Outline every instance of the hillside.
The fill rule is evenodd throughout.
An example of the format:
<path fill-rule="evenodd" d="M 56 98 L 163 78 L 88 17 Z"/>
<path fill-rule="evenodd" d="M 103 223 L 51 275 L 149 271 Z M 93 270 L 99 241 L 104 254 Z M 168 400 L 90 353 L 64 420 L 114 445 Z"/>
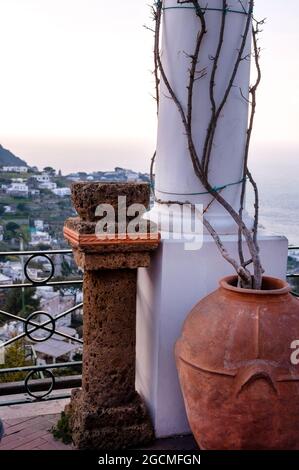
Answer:
<path fill-rule="evenodd" d="M 14 155 L 13 153 L 6 149 L 0 144 L 0 167 L 3 166 L 27 166 L 26 162 L 20 158 Z"/>

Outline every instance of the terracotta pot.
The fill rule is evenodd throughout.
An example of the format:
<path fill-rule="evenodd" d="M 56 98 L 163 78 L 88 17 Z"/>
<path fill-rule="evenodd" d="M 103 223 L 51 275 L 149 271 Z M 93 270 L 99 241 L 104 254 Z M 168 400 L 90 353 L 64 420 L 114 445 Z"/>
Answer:
<path fill-rule="evenodd" d="M 236 287 L 236 276 L 223 278 L 218 289 L 198 303 L 186 319 L 181 336 L 176 345 L 176 361 L 190 425 L 199 446 L 204 449 L 299 449 L 299 365 L 292 364 L 291 355 L 296 356 L 299 345 L 292 345 L 293 341 L 299 340 L 299 301 L 290 294 L 290 288 L 286 282 L 274 278 L 264 277 L 262 291 L 241 289 Z"/>

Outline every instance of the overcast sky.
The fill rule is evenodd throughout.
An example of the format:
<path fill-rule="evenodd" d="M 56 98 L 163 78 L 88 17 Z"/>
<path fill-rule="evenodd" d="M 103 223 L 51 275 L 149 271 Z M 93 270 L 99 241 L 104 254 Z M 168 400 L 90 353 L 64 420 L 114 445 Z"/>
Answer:
<path fill-rule="evenodd" d="M 153 86 L 151 71 L 152 65 L 152 36 L 141 25 L 150 22 L 148 0 L 9 0 L 0 0 L 0 16 L 1 20 L 0 37 L 0 143 L 26 159 L 28 163 L 40 166 L 51 164 L 66 171 L 75 169 L 88 170 L 113 168 L 116 164 L 143 170 L 148 168 L 150 155 L 155 146 L 156 128 L 155 105 L 151 97 Z M 299 120 L 299 29 L 299 0 L 256 0 L 256 17 L 268 17 L 261 42 L 263 49 L 263 83 L 259 91 L 258 112 L 255 130 L 253 150 L 255 154 L 266 160 L 274 149 L 279 157 L 278 149 L 283 149 L 286 155 L 296 155 L 299 148 L 298 124 Z"/>

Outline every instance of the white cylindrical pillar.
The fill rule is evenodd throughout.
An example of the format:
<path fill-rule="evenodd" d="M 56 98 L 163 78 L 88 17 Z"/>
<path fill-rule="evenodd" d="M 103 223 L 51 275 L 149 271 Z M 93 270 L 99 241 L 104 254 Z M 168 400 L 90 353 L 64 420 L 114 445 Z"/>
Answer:
<path fill-rule="evenodd" d="M 248 120 L 248 96 L 250 73 L 251 28 L 242 59 L 231 92 L 219 118 L 212 151 L 209 175 L 209 182 L 214 187 L 228 186 L 222 190 L 222 195 L 238 212 L 240 204 L 241 181 L 243 174 L 243 166 Z M 161 77 L 155 180 L 156 198 L 163 201 L 187 201 L 207 206 L 212 198 L 205 190 L 194 172 L 187 145 L 187 140 L 180 115 Z M 163 7 L 161 57 L 164 69 L 171 85 L 186 112 L 187 106 L 187 89 L 189 77 L 190 61 L 189 55 L 193 54 L 200 25 L 199 19 L 196 15 L 192 2 L 180 4 L 175 0 L 163 0 Z M 223 2 L 219 0 L 199 1 L 205 9 L 205 16 L 207 31 L 203 41 L 197 71 L 206 69 L 206 75 L 195 82 L 193 104 L 193 137 L 198 154 L 201 159 L 207 130 L 211 116 L 211 106 L 209 91 L 213 62 L 219 41 Z M 217 108 L 221 102 L 233 72 L 245 29 L 247 18 L 241 4 L 248 10 L 249 0 L 243 0 L 242 4 L 237 0 L 230 0 L 226 20 L 224 38 L 217 70 L 214 92 Z M 206 216 L 219 234 L 237 233 L 237 226 L 223 207 L 214 201 Z M 161 204 L 156 203 L 153 212 L 153 218 L 159 213 L 165 211 Z"/>

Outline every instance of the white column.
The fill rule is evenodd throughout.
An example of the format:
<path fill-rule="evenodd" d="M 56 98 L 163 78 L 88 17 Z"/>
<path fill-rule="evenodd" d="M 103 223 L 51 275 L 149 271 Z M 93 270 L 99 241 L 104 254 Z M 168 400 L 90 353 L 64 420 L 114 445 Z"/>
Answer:
<path fill-rule="evenodd" d="M 157 436 L 161 437 L 190 432 L 178 380 L 174 357 L 174 345 L 180 334 L 183 322 L 191 309 L 199 300 L 217 288 L 220 278 L 233 273 L 232 268 L 221 256 L 214 242 L 208 234 L 204 234 L 202 249 L 187 252 L 184 239 L 169 238 L 164 230 L 160 248 L 153 256 L 150 268 L 139 270 L 138 277 L 137 304 L 136 387 L 149 407 Z M 156 196 L 163 201 L 188 201 L 206 206 L 212 200 L 208 194 L 192 195 L 187 193 L 201 193 L 205 191 L 194 173 L 187 147 L 186 137 L 178 112 L 162 82 L 161 87 L 156 166 Z M 210 183 L 214 186 L 223 186 L 241 181 L 248 116 L 248 104 L 241 94 L 248 96 L 250 68 L 250 60 L 243 60 L 230 95 L 219 120 L 212 154 L 211 169 L 209 175 Z M 186 55 L 193 52 L 199 21 L 193 9 L 184 8 L 163 10 L 163 32 L 161 56 L 169 80 L 182 104 L 186 109 L 189 60 Z M 221 12 L 216 10 L 207 10 L 205 16 L 208 30 L 200 57 L 199 69 L 207 68 L 207 76 L 196 82 L 194 93 L 194 112 L 193 135 L 197 150 L 201 156 L 206 131 L 211 113 L 211 106 L 209 98 L 209 85 L 212 63 L 211 56 L 215 56 L 219 35 Z M 240 13 L 228 12 L 226 19 L 226 32 L 216 79 L 215 95 L 218 105 L 230 78 L 245 27 L 246 16 Z M 260 233 L 259 240 L 263 265 L 268 275 L 284 278 L 287 264 L 287 239 Z M 218 232 L 228 251 L 236 258 L 238 237 L 236 227 L 231 218 L 221 206 L 214 202 L 210 208 L 207 217 Z M 228 187 L 222 191 L 222 195 L 235 209 L 239 209 L 241 186 L 236 184 Z M 148 216 L 163 223 L 167 218 L 167 204 L 156 204 Z M 201 4 L 210 8 L 222 8 L 222 0 L 202 0 Z M 238 10 L 242 8 L 238 0 L 228 0 L 230 10 Z M 176 0 L 163 0 L 164 7 L 178 6 Z M 250 54 L 250 37 L 243 55 Z M 248 0 L 243 0 L 243 4 L 248 9 Z"/>
<path fill-rule="evenodd" d="M 166 201 L 189 201 L 207 206 L 211 199 L 210 194 L 194 195 L 191 193 L 204 193 L 205 189 L 199 181 L 194 172 L 187 146 L 187 140 L 180 116 L 173 100 L 169 99 L 169 93 L 162 79 L 161 81 L 159 121 L 158 128 L 156 166 L 156 198 Z M 250 60 L 242 60 L 231 93 L 220 116 L 211 157 L 209 180 L 212 186 L 223 186 L 227 184 L 236 183 L 242 179 L 242 170 L 248 120 L 248 101 L 243 97 L 248 97 L 250 70 Z M 191 3 L 183 4 L 179 10 L 177 0 L 164 0 L 163 5 L 165 9 L 163 13 L 161 55 L 164 68 L 170 83 L 185 110 L 187 109 L 187 89 L 189 77 L 190 59 L 187 55 L 193 53 L 200 24 Z M 205 14 L 207 30 L 200 54 L 198 70 L 206 69 L 207 75 L 195 82 L 193 106 L 193 137 L 198 154 L 201 158 L 207 130 L 211 115 L 211 105 L 209 95 L 210 81 L 214 57 L 217 49 L 222 15 L 221 11 L 207 10 Z M 221 102 L 228 85 L 241 43 L 241 37 L 245 28 L 247 16 L 241 13 L 227 12 L 225 34 L 215 82 L 214 94 L 217 106 Z M 230 215 L 215 201 L 210 208 L 207 217 L 219 233 L 235 233 L 237 228 Z M 222 194 L 235 209 L 239 209 L 241 184 L 237 184 L 223 189 Z M 199 3 L 210 8 L 222 9 L 222 0 L 210 0 Z M 229 0 L 229 9 L 243 12 L 238 0 Z M 250 55 L 251 41 L 251 34 L 249 34 L 243 57 Z M 153 219 L 158 211 L 163 213 L 163 208 L 156 204 Z M 248 9 L 248 0 L 244 0 L 243 5 Z"/>

